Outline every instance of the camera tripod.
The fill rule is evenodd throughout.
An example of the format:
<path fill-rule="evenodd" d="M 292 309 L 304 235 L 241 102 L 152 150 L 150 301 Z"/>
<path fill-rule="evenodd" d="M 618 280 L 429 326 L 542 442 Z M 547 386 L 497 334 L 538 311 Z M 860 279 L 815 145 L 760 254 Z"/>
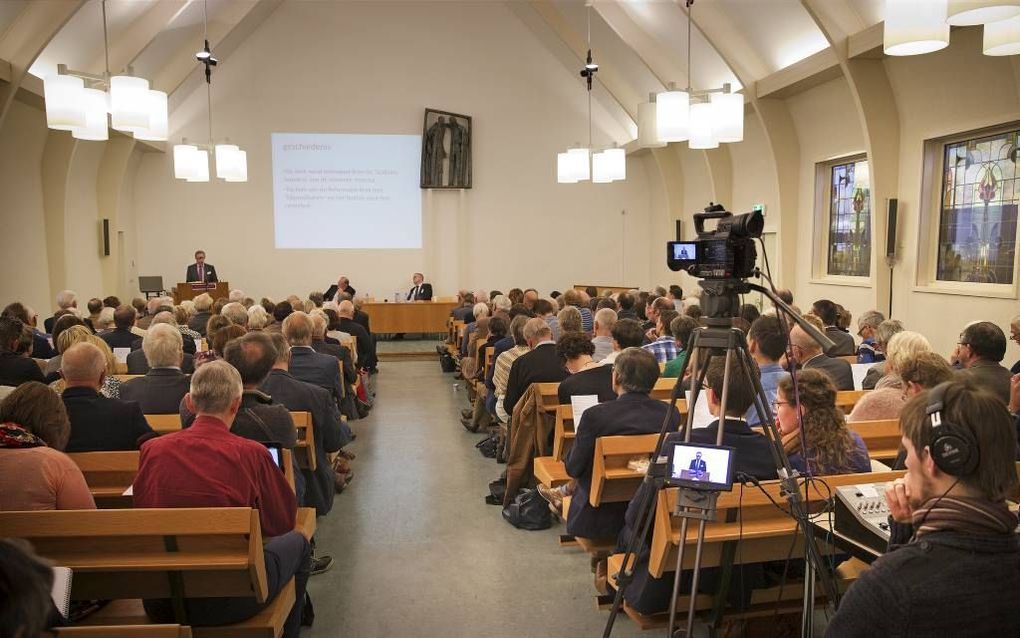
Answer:
<path fill-rule="evenodd" d="M 671 394 L 670 404 L 675 406 L 682 390 L 683 380 L 688 368 L 692 369 L 684 442 L 690 442 L 694 423 L 694 410 L 712 359 L 725 356 L 716 445 L 722 445 L 725 430 L 727 399 L 734 369 L 752 384 L 754 391 L 753 407 L 767 438 L 785 498 L 804 538 L 806 568 L 802 617 L 802 636 L 809 638 L 813 635 L 814 576 L 817 572 L 830 603 L 835 604 L 838 594 L 834 579 L 824 568 L 820 551 L 810 528 L 807 509 L 797 482 L 798 474 L 792 469 L 773 417 L 767 396 L 753 367 L 757 365 L 750 354 L 744 334 L 731 325 L 739 307 L 739 296 L 753 290 L 765 294 L 778 310 L 794 321 L 827 351 L 833 343 L 768 289 L 742 280 L 721 280 L 703 280 L 698 283 L 704 290 L 702 304 L 706 312 L 706 326 L 694 330 L 690 351 Z M 706 524 L 715 518 L 718 491 L 685 487 L 680 489 L 675 515 L 681 518 L 680 539 L 670 603 L 668 636 L 692 636 Z M 673 413 L 670 409 L 660 431 L 651 464 L 636 498 L 639 498 L 636 531 L 630 538 L 616 580 L 616 593 L 603 636 L 609 638 L 622 604 L 625 591 L 633 580 L 634 568 L 653 522 L 656 493 L 665 487 L 664 472 L 657 469 Z M 697 522 L 698 527 L 685 630 L 674 632 L 688 530 L 691 522 Z"/>

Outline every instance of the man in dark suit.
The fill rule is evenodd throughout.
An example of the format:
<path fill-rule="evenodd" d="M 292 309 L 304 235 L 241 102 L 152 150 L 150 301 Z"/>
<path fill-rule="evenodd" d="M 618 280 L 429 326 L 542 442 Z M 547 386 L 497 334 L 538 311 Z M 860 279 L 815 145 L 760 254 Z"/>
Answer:
<path fill-rule="evenodd" d="M 115 329 L 99 336 L 109 345 L 111 349 L 120 348 L 138 349 L 141 345 L 141 338 L 130 330 L 135 324 L 137 314 L 135 309 L 131 306 L 127 305 L 123 305 L 116 309 L 114 316 Z"/>
<path fill-rule="evenodd" d="M 31 357 L 38 359 L 49 359 L 58 355 L 49 342 L 48 336 L 37 329 L 38 317 L 35 311 L 20 302 L 14 302 L 4 307 L 2 314 L 17 319 L 31 330 L 32 346 Z"/>
<path fill-rule="evenodd" d="M 316 352 L 312 347 L 313 323 L 310 317 L 302 311 L 295 311 L 283 321 L 282 333 L 290 345 L 291 355 L 289 370 L 297 379 L 317 385 L 329 391 L 338 408 L 342 405 L 343 392 L 339 364 L 336 357 Z"/>
<path fill-rule="evenodd" d="M 195 252 L 195 263 L 188 266 L 186 276 L 186 281 L 190 282 L 213 283 L 218 282 L 218 277 L 214 266 L 205 262 L 205 253 L 202 249 Z"/>
<path fill-rule="evenodd" d="M 366 404 L 362 406 L 364 413 L 359 415 L 354 385 L 357 373 L 353 363 L 353 359 L 350 350 L 346 347 L 338 343 L 331 343 L 326 340 L 326 332 L 327 322 L 322 313 L 313 312 L 310 316 L 312 323 L 312 339 L 310 346 L 315 352 L 335 357 L 342 368 L 343 373 L 342 378 L 344 392 L 340 405 L 341 412 L 351 420 L 354 420 L 367 415 L 367 410 L 371 407 Z"/>
<path fill-rule="evenodd" d="M 58 307 L 56 312 L 67 311 L 72 311 L 77 309 L 77 297 L 75 292 L 71 290 L 63 290 L 56 296 L 56 303 Z M 44 322 L 44 329 L 47 334 L 52 334 L 54 325 L 57 317 L 55 312 L 54 316 L 47 318 Z"/>
<path fill-rule="evenodd" d="M 301 381 L 289 372 L 291 348 L 281 333 L 270 333 L 276 355 L 275 365 L 260 388 L 271 397 L 274 402 L 283 404 L 290 411 L 306 411 L 311 413 L 312 418 L 317 465 L 316 471 L 302 470 L 306 480 L 304 505 L 315 506 L 318 516 L 326 515 L 331 509 L 336 488 L 336 475 L 326 454 L 338 451 L 351 440 L 350 430 L 342 423 L 339 412 L 328 391 L 314 384 Z"/>
<path fill-rule="evenodd" d="M 813 313 L 820 318 L 824 325 L 824 332 L 836 345 L 836 350 L 831 353 L 835 356 L 846 356 L 855 355 L 857 349 L 855 341 L 852 335 L 837 326 L 839 307 L 829 299 L 822 299 L 815 302 L 812 307 Z"/>
<path fill-rule="evenodd" d="M 589 408 L 575 427 L 577 433 L 575 441 L 565 463 L 567 473 L 577 481 L 567 517 L 567 533 L 585 538 L 615 539 L 623 525 L 627 506 L 626 502 L 606 503 L 594 508 L 589 502 L 594 452 L 597 439 L 604 436 L 649 434 L 659 432 L 668 412 L 673 411 L 673 428 L 680 422 L 679 413 L 664 402 L 651 399 L 649 395 L 659 376 L 659 367 L 654 355 L 639 348 L 628 348 L 618 356 L 614 366 L 603 366 L 611 370 L 612 384 L 618 398 Z"/>
<path fill-rule="evenodd" d="M 524 329 L 524 337 L 532 351 L 519 357 L 512 363 L 508 377 L 506 394 L 504 398 L 503 407 L 508 415 L 512 415 L 514 408 L 521 397 L 532 383 L 541 382 L 559 382 L 567 378 L 567 372 L 556 348 L 549 325 L 543 319 L 535 317 L 526 323 Z"/>
<path fill-rule="evenodd" d="M 1005 334 L 996 324 L 985 321 L 969 324 L 960 335 L 956 353 L 958 361 L 964 368 L 957 374 L 961 377 L 974 379 L 980 386 L 989 390 L 1008 405 L 1009 401 L 1011 375 L 1010 370 L 1000 364 L 1005 355 L 1007 346 Z"/>
<path fill-rule="evenodd" d="M 17 353 L 18 346 L 21 336 L 25 329 L 23 322 L 15 317 L 3 314 L 0 318 L 0 385 L 9 386 L 16 386 L 28 381 L 36 381 L 44 383 L 46 379 L 39 365 L 30 358 Z"/>
<path fill-rule="evenodd" d="M 61 354 L 61 375 L 65 382 L 65 389 L 62 396 L 70 423 L 71 432 L 65 452 L 122 451 L 138 449 L 141 443 L 155 435 L 148 424 L 138 403 L 103 397 L 99 392 L 106 374 L 106 355 L 95 345 L 86 342 L 73 345 Z"/>
<path fill-rule="evenodd" d="M 563 335 L 556 346 L 560 357 L 565 362 L 564 366 L 570 374 L 558 386 L 558 400 L 561 405 L 571 404 L 571 396 L 580 395 L 597 395 L 599 403 L 614 400 L 618 395 L 612 379 L 613 365 L 599 365 L 593 358 L 595 346 L 585 333 L 571 332 Z"/>
<path fill-rule="evenodd" d="M 692 476 L 699 478 L 707 475 L 707 466 L 706 462 L 702 457 L 702 453 L 698 451 L 695 458 L 691 460 L 688 469 Z"/>
<path fill-rule="evenodd" d="M 726 401 L 727 412 L 721 445 L 734 448 L 733 459 L 735 476 L 742 473 L 760 480 L 777 479 L 777 471 L 770 442 L 765 436 L 751 429 L 743 418 L 754 401 L 754 387 L 743 374 L 731 373 Z M 655 614 L 668 608 L 674 581 L 674 574 L 665 574 L 657 580 L 648 573 L 648 552 L 647 547 L 639 556 L 635 566 L 634 579 L 625 592 L 625 601 L 643 614 Z M 713 416 L 720 416 L 725 361 L 724 357 L 715 357 L 710 364 L 706 376 L 708 407 Z M 640 523 L 637 519 L 641 500 L 648 497 L 649 483 L 641 486 L 627 508 L 625 526 L 618 539 L 617 550 L 625 549 Z M 691 442 L 707 445 L 716 445 L 720 424 L 718 419 L 706 427 L 691 431 Z M 719 573 L 717 568 L 702 569 L 699 590 L 703 592 L 714 591 L 718 584 Z M 746 589 L 765 585 L 758 580 L 764 577 L 756 570 L 748 569 L 742 582 Z M 663 451 L 671 449 L 672 445 L 683 442 L 683 432 L 668 434 L 663 444 Z M 752 366 L 751 374 L 759 375 L 757 366 Z"/>
<path fill-rule="evenodd" d="M 461 305 L 451 311 L 451 314 L 455 320 L 470 323 L 474 321 L 473 309 L 475 302 L 475 298 L 473 292 L 466 292 L 462 291 L 459 295 L 461 301 Z"/>
<path fill-rule="evenodd" d="M 820 345 L 816 342 L 799 326 L 794 326 L 790 334 L 790 345 L 796 362 L 804 369 L 818 369 L 830 376 L 838 391 L 855 390 L 851 365 L 847 361 L 826 355 L 822 350 Z"/>
<path fill-rule="evenodd" d="M 350 285 L 349 279 L 345 276 L 341 276 L 338 280 L 338 289 L 335 294 L 347 294 L 353 300 L 356 294 L 356 290 Z"/>
<path fill-rule="evenodd" d="M 427 301 L 432 299 L 433 293 L 431 284 L 424 283 L 424 277 L 422 273 L 414 273 L 413 278 L 413 285 L 407 294 L 406 300 L 411 301 Z"/>
<path fill-rule="evenodd" d="M 144 339 L 141 351 L 149 368 L 143 377 L 129 380 L 121 386 L 120 395 L 123 400 L 138 402 L 144 414 L 173 414 L 178 412 L 181 401 L 190 388 L 190 377 L 182 371 L 184 356 L 182 346 L 183 340 L 179 331 L 173 326 L 161 323 L 151 326 Z"/>
<path fill-rule="evenodd" d="M 209 318 L 211 317 L 211 310 L 213 303 L 212 297 L 207 293 L 202 293 L 193 300 L 194 306 L 196 313 L 188 322 L 188 327 L 197 332 L 202 336 L 206 337 L 206 330 Z"/>
<path fill-rule="evenodd" d="M 348 333 L 355 337 L 358 356 L 357 364 L 359 368 L 364 368 L 371 371 L 376 368 L 374 345 L 372 337 L 363 326 L 353 320 L 354 312 L 354 306 L 351 301 L 345 300 L 338 305 L 338 310 L 340 330 Z"/>

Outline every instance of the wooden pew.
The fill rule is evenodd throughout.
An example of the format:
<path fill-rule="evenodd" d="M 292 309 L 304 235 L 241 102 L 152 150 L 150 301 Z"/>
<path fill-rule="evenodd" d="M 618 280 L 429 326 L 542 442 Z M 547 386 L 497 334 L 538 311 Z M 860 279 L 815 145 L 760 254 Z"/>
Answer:
<path fill-rule="evenodd" d="M 592 478 L 589 502 L 594 508 L 605 502 L 629 502 L 633 496 L 644 477 L 644 473 L 628 468 L 628 462 L 635 457 L 649 458 L 654 451 L 659 434 L 647 434 L 645 435 L 625 435 L 600 437 L 596 439 L 592 470 Z"/>
<path fill-rule="evenodd" d="M 577 433 L 573 421 L 573 413 L 571 405 L 562 404 L 557 406 L 555 414 L 553 451 L 552 456 L 558 460 L 565 460 L 572 446 Z M 681 417 L 681 424 L 686 416 L 687 408 L 685 399 L 679 399 L 676 404 Z M 669 403 L 669 398 L 664 398 L 663 402 Z"/>
<path fill-rule="evenodd" d="M 733 492 L 724 492 L 719 495 L 716 520 L 707 524 L 701 567 L 720 567 L 737 548 L 736 555 L 743 564 L 785 560 L 793 543 L 795 556 L 803 556 L 803 534 L 793 537 L 796 525 L 792 518 L 777 509 L 761 490 L 744 487 L 742 496 L 740 486 L 734 486 Z M 657 493 L 648 568 L 650 574 L 657 578 L 670 574 L 675 567 L 680 538 L 681 519 L 673 516 L 678 494 L 678 488 L 668 488 Z M 821 477 L 830 487 L 863 483 L 887 482 L 903 476 L 904 472 L 892 472 L 840 475 Z M 747 617 L 764 613 L 775 613 L 778 593 L 775 588 L 754 591 L 749 609 L 736 615 Z M 624 612 L 643 628 L 664 626 L 666 614 L 651 616 L 644 615 L 624 604 Z M 694 523 L 688 526 L 683 569 L 693 568 L 698 525 Z M 859 561 L 851 560 L 840 567 L 840 585 L 843 590 L 865 568 Z M 711 609 L 722 610 L 712 594 L 696 594 L 696 610 L 703 611 Z M 801 592 L 799 584 L 788 582 L 785 591 L 792 589 L 797 592 L 781 600 L 795 609 L 799 609 Z M 617 554 L 609 558 L 610 583 L 615 585 L 615 575 L 622 568 L 622 554 Z M 782 503 L 778 481 L 765 481 L 760 484 L 776 502 Z M 811 511 L 818 511 L 824 496 L 812 486 L 810 496 Z M 679 598 L 681 610 L 686 610 L 690 597 L 686 595 Z M 831 548 L 822 547 L 823 553 L 835 551 Z"/>
<path fill-rule="evenodd" d="M 181 419 L 179 414 L 146 414 L 145 417 L 150 427 L 156 432 L 160 434 L 166 434 L 181 430 L 182 426 Z"/>
<path fill-rule="evenodd" d="M 290 413 L 297 430 L 297 443 L 293 450 L 300 468 L 314 471 L 317 467 L 317 451 L 315 446 L 314 427 L 311 413 L 306 411 Z"/>
<path fill-rule="evenodd" d="M 152 624 L 143 611 L 141 598 L 197 598 L 235 596 L 250 596 L 264 603 L 269 596 L 258 511 L 248 508 L 184 508 L 174 509 L 74 510 L 54 511 L 0 512 L 0 527 L 7 536 L 28 539 L 40 556 L 73 570 L 72 600 L 112 600 L 108 606 L 87 618 L 82 624 L 96 626 L 123 625 L 134 626 Z M 231 637 L 278 638 L 296 597 L 293 578 L 262 611 L 247 621 L 223 627 L 191 628 L 197 638 Z M 188 625 L 182 604 L 177 621 Z"/>
<path fill-rule="evenodd" d="M 838 391 L 836 398 L 836 406 L 841 409 L 846 413 L 849 413 L 864 394 L 870 391 L 867 390 L 852 390 L 848 391 Z"/>
<path fill-rule="evenodd" d="M 554 413 L 559 404 L 558 391 L 559 382 L 544 382 L 535 384 L 539 387 L 539 391 L 544 407 L 547 412 Z M 677 380 L 673 378 L 659 378 L 650 393 L 651 398 L 659 400 L 668 399 L 671 395 L 673 389 Z"/>
<path fill-rule="evenodd" d="M 62 637 L 71 638 L 192 638 L 193 634 L 191 627 L 178 625 L 126 625 L 124 626 L 98 626 L 59 627 L 52 630 L 58 638 Z"/>
<path fill-rule="evenodd" d="M 898 418 L 889 420 L 857 421 L 846 424 L 850 429 L 860 435 L 868 449 L 870 458 L 881 461 L 893 460 L 898 456 L 901 437 L 901 432 Z"/>

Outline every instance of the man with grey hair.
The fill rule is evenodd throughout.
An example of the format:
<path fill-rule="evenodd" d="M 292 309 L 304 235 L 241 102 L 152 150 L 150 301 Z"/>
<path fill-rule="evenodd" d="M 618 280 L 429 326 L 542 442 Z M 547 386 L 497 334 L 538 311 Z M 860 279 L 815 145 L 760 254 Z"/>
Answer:
<path fill-rule="evenodd" d="M 288 316 L 283 322 L 282 333 L 289 343 L 291 356 L 290 369 L 291 374 L 300 380 L 317 385 L 331 392 L 332 397 L 338 408 L 342 408 L 344 394 L 338 360 L 333 356 L 316 352 L 312 347 L 313 335 L 313 322 L 310 316 L 303 312 L 297 311 Z"/>
<path fill-rule="evenodd" d="M 876 347 L 876 331 L 879 326 L 884 320 L 882 313 L 876 310 L 870 310 L 863 313 L 858 320 L 858 335 L 863 339 L 857 350 L 857 363 L 862 364 L 873 363 L 885 360 L 884 354 L 878 351 Z"/>
<path fill-rule="evenodd" d="M 54 325 L 57 318 L 57 313 L 62 311 L 71 312 L 78 316 L 77 300 L 77 296 L 75 292 L 71 290 L 64 290 L 57 294 L 56 299 L 57 310 L 53 316 L 48 318 L 44 321 L 44 329 L 47 334 L 52 334 Z"/>
<path fill-rule="evenodd" d="M 573 306 L 567 305 L 556 314 L 561 336 L 567 333 L 574 332 L 583 332 L 583 321 L 582 316 L 578 308 Z"/>
<path fill-rule="evenodd" d="M 593 361 L 600 362 L 612 353 L 614 349 L 613 345 L 612 330 L 617 321 L 617 313 L 613 310 L 609 308 L 602 308 L 595 313 L 594 318 L 594 337 L 591 341 L 595 347 L 595 353 L 592 355 Z"/>
<path fill-rule="evenodd" d="M 507 415 L 512 416 L 514 407 L 533 382 L 559 382 L 566 378 L 568 374 L 557 352 L 550 327 L 543 319 L 537 317 L 527 321 L 523 330 L 523 335 L 531 351 L 513 361 L 508 375 L 506 394 L 503 401 L 503 409 Z"/>
<path fill-rule="evenodd" d="M 140 407 L 136 402 L 104 397 L 100 392 L 105 379 L 107 362 L 105 353 L 93 343 L 84 342 L 73 345 L 62 353 L 60 374 L 66 384 L 62 397 L 70 423 L 71 431 L 65 452 L 121 451 L 134 450 L 147 438 L 154 435 Z"/>
<path fill-rule="evenodd" d="M 230 432 L 242 402 L 242 380 L 237 370 L 223 360 L 205 363 L 192 377 L 190 391 L 184 399 L 187 410 L 197 415 L 190 427 L 147 442 L 142 448 L 133 488 L 134 506 L 139 508 L 246 507 L 257 509 L 263 535 L 268 538 L 263 547 L 268 587 L 266 602 L 260 603 L 253 597 L 185 599 L 189 622 L 194 626 L 214 626 L 238 622 L 256 615 L 294 578 L 295 602 L 285 622 L 283 637 L 298 638 L 307 582 L 310 571 L 311 548 L 307 538 L 294 530 L 297 510 L 296 496 L 264 445 Z M 168 599 L 148 599 L 143 602 L 147 613 L 155 622 L 174 622 L 173 607 Z"/>
<path fill-rule="evenodd" d="M 247 328 L 248 316 L 247 310 L 240 302 L 231 302 L 223 306 L 221 311 L 221 315 L 228 319 L 234 324 L 243 328 Z"/>
<path fill-rule="evenodd" d="M 461 305 L 450 312 L 455 320 L 461 321 L 468 323 L 474 320 L 473 313 L 473 308 L 475 301 L 474 293 L 462 289 L 458 294 Z"/>
<path fill-rule="evenodd" d="M 344 391 L 340 406 L 342 413 L 352 420 L 367 416 L 370 405 L 362 402 L 360 413 L 354 386 L 357 375 L 350 350 L 335 340 L 327 337 L 326 333 L 328 318 L 325 312 L 320 309 L 315 309 L 309 315 L 312 322 L 312 339 L 310 343 L 311 348 L 317 353 L 334 357 L 338 360 L 342 368 L 342 379 Z"/>
<path fill-rule="evenodd" d="M 121 386 L 121 399 L 138 402 L 144 414 L 173 414 L 178 412 L 181 401 L 190 388 L 190 377 L 181 371 L 185 355 L 183 351 L 183 340 L 179 331 L 173 326 L 166 323 L 158 323 L 150 326 L 142 345 L 142 352 L 149 368 L 144 376 L 129 380 Z"/>
<path fill-rule="evenodd" d="M 213 298 L 207 293 L 203 293 L 194 298 L 193 302 L 195 313 L 188 323 L 188 327 L 197 332 L 203 337 L 207 336 L 206 334 L 206 326 L 210 317 L 212 316 L 211 311 L 213 304 Z"/>
<path fill-rule="evenodd" d="M 885 376 L 887 370 L 884 355 L 888 343 L 895 334 L 904 331 L 904 326 L 899 320 L 893 319 L 887 319 L 879 324 L 875 331 L 875 344 L 876 352 L 881 353 L 883 358 L 874 365 L 869 368 L 862 382 L 862 389 L 867 390 L 874 389 L 879 381 Z"/>
<path fill-rule="evenodd" d="M 668 412 L 673 411 L 673 424 L 679 424 L 679 413 L 669 404 L 652 399 L 650 393 L 659 377 L 659 365 L 654 355 L 640 348 L 630 347 L 619 353 L 612 368 L 612 386 L 617 397 L 615 401 L 604 402 L 585 410 L 577 429 L 577 438 L 565 462 L 567 473 L 576 481 L 567 521 L 567 533 L 585 538 L 615 538 L 624 524 L 628 503 L 604 503 L 598 507 L 590 506 L 589 499 L 594 451 L 597 439 L 606 436 L 651 434 L 659 432 Z M 542 495 L 559 510 L 563 495 L 555 490 L 541 490 Z"/>
<path fill-rule="evenodd" d="M 355 308 L 353 302 L 345 299 L 339 303 L 337 311 L 339 318 L 339 328 L 341 332 L 346 332 L 355 338 L 357 354 L 357 366 L 372 371 L 376 369 L 376 362 L 374 341 L 371 334 L 365 329 L 363 325 L 354 320 Z"/>
<path fill-rule="evenodd" d="M 854 390 L 854 383 L 852 369 L 849 363 L 842 359 L 829 356 L 822 351 L 822 347 L 806 332 L 799 325 L 795 325 L 790 333 L 790 349 L 797 364 L 804 369 L 818 369 L 827 374 L 833 382 L 837 390 L 842 391 Z"/>
<path fill-rule="evenodd" d="M 178 365 L 184 374 L 190 374 L 194 372 L 194 361 L 193 356 L 197 350 L 195 339 L 184 333 L 185 329 L 190 333 L 190 329 L 178 325 L 172 312 L 168 310 L 162 310 L 151 319 L 150 328 L 162 324 L 166 324 L 178 332 L 182 338 L 183 361 Z M 150 364 L 144 351 L 144 338 L 141 347 L 128 354 L 127 359 L 128 374 L 135 375 L 143 375 L 149 372 Z"/>
<path fill-rule="evenodd" d="M 238 289 L 234 289 L 229 292 L 228 298 L 228 302 L 233 303 L 241 303 L 245 298 L 245 294 L 242 290 Z"/>

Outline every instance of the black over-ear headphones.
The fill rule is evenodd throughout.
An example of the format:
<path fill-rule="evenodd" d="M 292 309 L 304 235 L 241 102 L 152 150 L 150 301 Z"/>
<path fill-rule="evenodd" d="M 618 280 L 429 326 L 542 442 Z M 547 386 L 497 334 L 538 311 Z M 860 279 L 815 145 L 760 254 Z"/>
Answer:
<path fill-rule="evenodd" d="M 932 426 L 929 450 L 935 464 L 943 473 L 959 477 L 971 474 L 978 468 L 980 454 L 976 439 L 968 427 L 946 422 L 943 419 L 945 393 L 952 382 L 943 382 L 930 391 L 926 413 Z"/>

